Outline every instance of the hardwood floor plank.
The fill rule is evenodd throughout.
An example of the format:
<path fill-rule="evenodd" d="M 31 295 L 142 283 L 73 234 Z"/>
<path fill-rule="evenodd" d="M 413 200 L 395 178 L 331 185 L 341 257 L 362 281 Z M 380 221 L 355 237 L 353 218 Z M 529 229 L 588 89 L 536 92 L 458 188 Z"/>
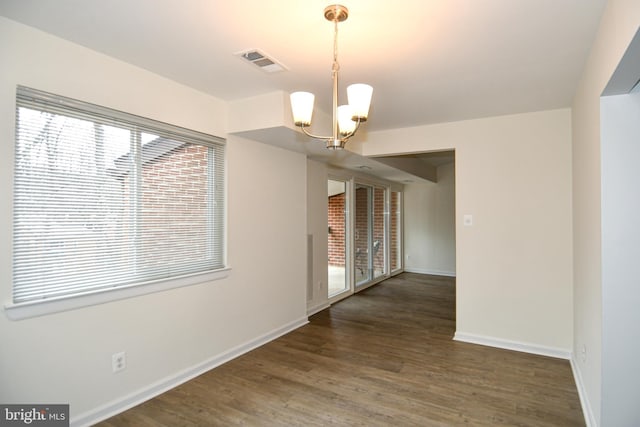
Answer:
<path fill-rule="evenodd" d="M 452 341 L 455 330 L 455 278 L 403 273 L 342 301 L 311 317 L 309 324 L 198 377 L 166 393 L 99 424 L 103 426 L 324 426 L 329 425 L 356 426 L 584 426 L 584 421 L 569 361 Z"/>

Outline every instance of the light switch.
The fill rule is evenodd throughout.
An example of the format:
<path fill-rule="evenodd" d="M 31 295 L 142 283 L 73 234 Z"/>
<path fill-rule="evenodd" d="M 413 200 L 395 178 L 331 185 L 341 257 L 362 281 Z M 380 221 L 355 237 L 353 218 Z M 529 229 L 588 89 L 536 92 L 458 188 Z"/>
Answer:
<path fill-rule="evenodd" d="M 464 226 L 472 226 L 473 224 L 473 216 L 470 214 L 465 214 L 463 217 L 463 222 Z"/>

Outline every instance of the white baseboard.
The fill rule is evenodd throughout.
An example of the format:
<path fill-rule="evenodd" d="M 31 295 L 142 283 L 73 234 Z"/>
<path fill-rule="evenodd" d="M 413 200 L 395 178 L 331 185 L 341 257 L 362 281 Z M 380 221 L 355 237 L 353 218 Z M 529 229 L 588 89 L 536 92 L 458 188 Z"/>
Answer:
<path fill-rule="evenodd" d="M 325 309 L 330 307 L 332 305 L 328 302 L 325 301 L 323 302 L 307 309 L 307 316 L 311 316 Z"/>
<path fill-rule="evenodd" d="M 570 360 L 572 370 L 577 389 L 579 396 L 582 409 L 584 415 L 585 423 L 587 427 L 597 427 L 597 423 L 594 416 L 592 407 L 591 407 L 582 378 L 580 371 L 578 367 L 578 363 L 574 355 Z"/>
<path fill-rule="evenodd" d="M 520 342 L 484 336 L 480 335 L 456 332 L 453 339 L 458 341 L 482 345 L 499 348 L 540 355 L 569 360 L 571 359 L 571 351 L 566 349 L 556 348 L 543 346 Z"/>
<path fill-rule="evenodd" d="M 191 379 L 265 344 L 308 323 L 308 319 L 304 317 L 283 326 L 229 350 L 219 355 L 156 382 L 142 389 L 90 411 L 81 414 L 70 420 L 70 425 L 76 427 L 90 426 L 133 407 L 146 401 L 182 384 Z"/>
<path fill-rule="evenodd" d="M 448 271 L 436 270 L 416 268 L 406 268 L 405 266 L 404 271 L 405 272 L 432 275 L 450 277 L 456 277 L 456 274 L 454 270 L 454 272 Z"/>

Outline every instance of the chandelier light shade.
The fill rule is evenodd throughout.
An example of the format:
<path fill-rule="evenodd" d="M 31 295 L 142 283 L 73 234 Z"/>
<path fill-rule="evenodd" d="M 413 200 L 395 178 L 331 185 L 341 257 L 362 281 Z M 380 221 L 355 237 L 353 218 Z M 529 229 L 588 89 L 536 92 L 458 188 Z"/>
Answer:
<path fill-rule="evenodd" d="M 353 119 L 354 115 L 352 106 L 347 104 L 338 107 L 338 126 L 340 135 L 344 137 L 345 136 L 351 134 L 355 131 L 356 127 L 356 123 Z"/>
<path fill-rule="evenodd" d="M 290 96 L 294 124 L 301 128 L 302 132 L 313 138 L 326 141 L 327 149 L 343 149 L 346 143 L 357 131 L 361 123 L 367 120 L 373 89 L 369 84 L 352 84 L 347 89 L 348 105 L 342 105 L 338 108 L 338 82 L 339 66 L 337 54 L 338 50 L 338 23 L 348 19 L 348 9 L 344 6 L 336 4 L 326 7 L 324 11 L 325 18 L 334 23 L 334 40 L 332 74 L 333 89 L 332 106 L 332 117 L 333 131 L 331 136 L 320 136 L 312 134 L 305 129 L 311 125 L 314 103 L 314 94 L 307 92 L 294 92 Z"/>
<path fill-rule="evenodd" d="M 353 119 L 362 121 L 363 122 L 367 120 L 373 89 L 370 85 L 364 84 L 351 84 L 347 89 L 348 102 L 353 110 Z"/>
<path fill-rule="evenodd" d="M 310 126 L 312 117 L 315 97 L 312 93 L 306 92 L 295 92 L 290 95 L 291 104 L 293 115 L 294 123 L 296 126 L 305 127 Z"/>

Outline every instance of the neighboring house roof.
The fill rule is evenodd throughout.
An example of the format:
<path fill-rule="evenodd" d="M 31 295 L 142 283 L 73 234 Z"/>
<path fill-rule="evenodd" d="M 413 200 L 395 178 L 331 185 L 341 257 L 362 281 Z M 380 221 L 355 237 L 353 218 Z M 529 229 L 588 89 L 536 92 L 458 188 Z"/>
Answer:
<path fill-rule="evenodd" d="M 169 152 L 176 150 L 186 145 L 186 143 L 162 137 L 159 137 L 151 141 L 142 145 L 142 150 L 141 154 L 142 158 L 142 165 L 146 165 L 155 161 Z M 124 178 L 124 176 L 129 174 L 131 170 L 131 156 L 134 154 L 130 152 L 114 160 L 115 168 L 108 169 L 108 173 L 118 179 Z"/>

